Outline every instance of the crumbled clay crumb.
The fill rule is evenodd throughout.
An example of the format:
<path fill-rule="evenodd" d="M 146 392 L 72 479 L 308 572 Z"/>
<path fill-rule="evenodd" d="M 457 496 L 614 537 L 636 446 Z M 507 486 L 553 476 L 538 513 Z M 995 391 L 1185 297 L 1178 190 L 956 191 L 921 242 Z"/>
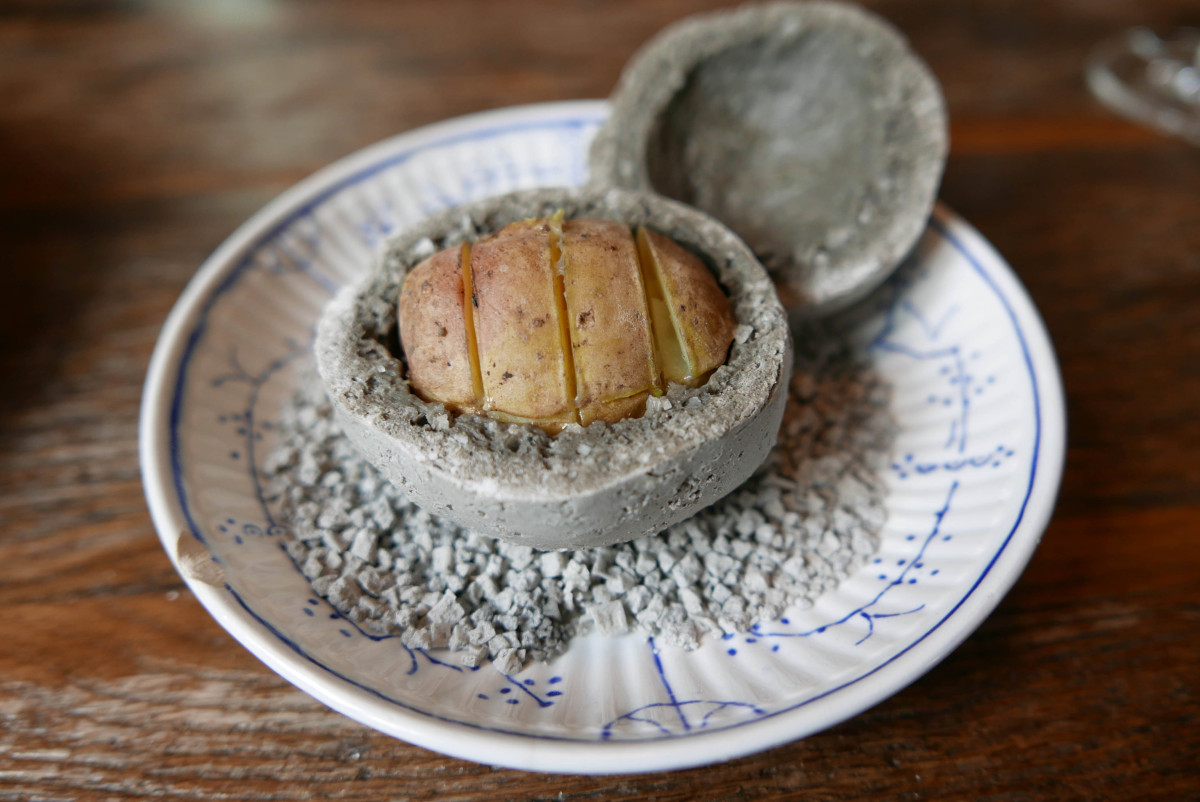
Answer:
<path fill-rule="evenodd" d="M 883 484 L 876 470 L 890 448 L 893 432 L 886 384 L 842 342 L 820 331 L 797 337 L 796 363 L 778 445 L 757 474 L 726 498 L 661 533 L 611 547 L 574 551 L 542 552 L 468 532 L 411 504 L 359 455 L 340 432 L 318 380 L 306 381 L 280 415 L 279 444 L 265 462 L 270 501 L 292 533 L 287 551 L 315 589 L 341 613 L 371 634 L 397 634 L 409 648 L 450 648 L 465 666 L 476 666 L 489 657 L 500 670 L 515 671 L 529 659 L 548 660 L 564 650 L 572 637 L 591 631 L 614 636 L 634 629 L 685 649 L 697 647 L 705 635 L 742 632 L 754 624 L 778 619 L 788 607 L 807 608 L 874 553 L 885 517 Z"/>

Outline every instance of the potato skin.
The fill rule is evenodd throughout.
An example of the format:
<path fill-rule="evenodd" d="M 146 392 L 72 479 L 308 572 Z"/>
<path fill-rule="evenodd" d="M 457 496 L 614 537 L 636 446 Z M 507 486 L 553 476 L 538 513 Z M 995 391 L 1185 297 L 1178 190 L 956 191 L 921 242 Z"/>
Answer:
<path fill-rule="evenodd" d="M 463 248 L 451 248 L 426 259 L 411 270 L 402 288 L 398 306 L 399 332 L 402 347 L 406 356 L 410 383 L 423 399 L 440 401 L 457 411 L 476 411 L 478 406 L 473 383 L 463 304 L 464 290 L 461 261 Z"/>

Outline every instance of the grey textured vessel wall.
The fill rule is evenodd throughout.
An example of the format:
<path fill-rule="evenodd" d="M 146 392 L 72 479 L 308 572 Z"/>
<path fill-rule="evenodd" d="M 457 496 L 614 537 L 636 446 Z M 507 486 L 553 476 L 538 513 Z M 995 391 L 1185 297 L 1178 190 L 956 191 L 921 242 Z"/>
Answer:
<path fill-rule="evenodd" d="M 603 546 L 659 531 L 734 490 L 763 462 L 777 438 L 792 364 L 791 340 L 784 311 L 771 280 L 745 244 L 723 224 L 694 209 L 656 195 L 611 189 L 601 191 L 549 189 L 526 191 L 454 209 L 425 220 L 393 241 L 381 266 L 358 285 L 343 290 L 325 310 L 318 327 L 316 353 L 319 371 L 347 437 L 385 476 L 424 509 L 470 529 L 544 549 Z M 402 361 L 392 347 L 400 286 L 409 268 L 436 250 L 498 230 L 512 221 L 550 215 L 562 208 L 568 217 L 604 218 L 656 229 L 703 256 L 730 297 L 738 327 L 728 360 L 698 389 L 673 386 L 663 398 L 650 399 L 645 416 L 612 424 L 572 425 L 553 437 L 532 426 L 508 424 L 475 415 L 452 416 L 442 404 L 424 402 L 409 390 Z"/>
<path fill-rule="evenodd" d="M 892 26 L 874 14 L 844 3 L 774 3 L 688 18 L 660 33 L 631 59 L 612 97 L 613 113 L 593 144 L 590 172 L 595 183 L 660 193 L 691 204 L 722 220 L 749 243 L 775 279 L 784 302 L 794 312 L 824 314 L 845 307 L 879 285 L 905 257 L 925 227 L 937 194 L 948 148 L 946 109 L 937 80 Z"/>

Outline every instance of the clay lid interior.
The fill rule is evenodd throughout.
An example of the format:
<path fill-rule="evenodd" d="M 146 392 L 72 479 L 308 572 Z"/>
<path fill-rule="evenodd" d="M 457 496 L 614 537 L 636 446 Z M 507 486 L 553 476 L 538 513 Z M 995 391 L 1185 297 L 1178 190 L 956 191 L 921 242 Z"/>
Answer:
<path fill-rule="evenodd" d="M 772 274 L 784 303 L 795 312 L 822 314 L 847 306 L 881 283 L 907 254 L 926 225 L 940 181 L 948 146 L 945 105 L 935 78 L 896 30 L 876 15 L 841 3 L 781 3 L 689 18 L 663 32 L 633 57 L 614 94 L 612 115 L 593 146 L 591 161 L 593 182 L 659 193 L 692 205 L 725 222 L 748 243 Z"/>

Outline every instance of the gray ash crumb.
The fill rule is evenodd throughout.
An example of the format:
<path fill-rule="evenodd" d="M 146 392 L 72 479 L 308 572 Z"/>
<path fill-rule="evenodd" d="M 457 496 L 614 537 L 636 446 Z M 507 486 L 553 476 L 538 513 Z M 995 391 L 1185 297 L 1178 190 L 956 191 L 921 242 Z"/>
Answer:
<path fill-rule="evenodd" d="M 529 660 L 547 660 L 562 652 L 574 636 L 591 631 L 615 635 L 635 629 L 686 649 L 695 648 L 706 634 L 740 633 L 756 623 L 778 619 L 788 607 L 809 607 L 877 550 L 879 531 L 885 519 L 884 485 L 876 470 L 890 449 L 893 433 L 888 386 L 847 344 L 816 329 L 798 336 L 796 363 L 778 445 L 759 472 L 725 499 L 659 534 L 607 548 L 545 553 L 471 533 L 414 507 L 364 460 L 341 434 L 318 380 L 305 381 L 280 414 L 279 443 L 264 465 L 269 501 L 292 532 L 287 551 L 317 593 L 371 634 L 396 634 L 409 648 L 450 648 L 467 667 L 491 659 L 501 670 L 513 671 Z"/>

